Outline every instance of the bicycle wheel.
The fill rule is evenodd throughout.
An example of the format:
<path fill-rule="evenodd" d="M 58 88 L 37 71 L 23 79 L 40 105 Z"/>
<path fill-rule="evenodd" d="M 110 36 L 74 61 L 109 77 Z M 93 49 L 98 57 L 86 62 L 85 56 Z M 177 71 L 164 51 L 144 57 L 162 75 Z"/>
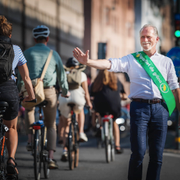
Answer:
<path fill-rule="evenodd" d="M 71 170 L 75 169 L 74 168 L 74 161 L 75 157 L 74 148 L 74 143 L 73 143 L 75 138 L 74 137 L 74 131 L 73 124 L 70 124 L 68 138 L 68 158 L 70 171 Z"/>
<path fill-rule="evenodd" d="M 48 167 L 48 158 L 47 143 L 47 130 L 45 126 L 43 129 L 42 127 L 42 138 L 41 142 L 42 144 L 41 143 L 42 151 L 41 149 L 42 154 L 43 168 L 44 173 L 44 177 L 47 179 L 49 178 L 50 170 Z"/>
<path fill-rule="evenodd" d="M 79 159 L 79 128 L 77 123 L 76 128 L 76 130 L 75 133 L 76 131 L 75 136 L 75 154 L 74 167 L 78 167 Z"/>
<path fill-rule="evenodd" d="M 104 137 L 105 146 L 105 150 L 106 162 L 109 163 L 111 158 L 111 150 L 110 139 L 109 135 L 110 137 L 109 128 L 109 122 L 104 122 L 104 126 L 103 126 L 105 138 Z"/>
<path fill-rule="evenodd" d="M 40 180 L 41 168 L 41 131 L 39 130 L 35 130 L 34 143 L 34 170 L 35 180 Z"/>
<path fill-rule="evenodd" d="M 114 161 L 115 159 L 115 151 L 114 144 L 114 140 L 111 140 L 111 161 Z"/>
<path fill-rule="evenodd" d="M 110 162 L 111 152 L 111 145 L 109 144 L 109 140 L 107 136 L 105 138 L 105 150 L 106 158 L 106 162 L 109 163 Z"/>

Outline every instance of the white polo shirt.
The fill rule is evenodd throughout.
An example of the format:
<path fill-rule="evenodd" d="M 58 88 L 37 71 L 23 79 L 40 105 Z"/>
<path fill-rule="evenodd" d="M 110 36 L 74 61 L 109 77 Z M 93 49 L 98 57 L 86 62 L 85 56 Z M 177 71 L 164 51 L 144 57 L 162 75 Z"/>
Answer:
<path fill-rule="evenodd" d="M 130 81 L 130 93 L 129 97 L 130 99 L 134 98 L 151 99 L 158 98 L 162 99 L 162 97 L 158 88 L 154 83 L 152 79 L 149 76 L 144 69 L 131 54 L 128 55 L 121 58 L 110 58 L 111 64 L 111 69 L 108 71 L 119 72 L 125 72 L 129 75 Z M 149 57 L 161 73 L 167 82 L 170 87 L 171 90 L 179 88 L 179 87 L 175 70 L 172 60 L 169 58 L 156 52 L 153 56 Z"/>

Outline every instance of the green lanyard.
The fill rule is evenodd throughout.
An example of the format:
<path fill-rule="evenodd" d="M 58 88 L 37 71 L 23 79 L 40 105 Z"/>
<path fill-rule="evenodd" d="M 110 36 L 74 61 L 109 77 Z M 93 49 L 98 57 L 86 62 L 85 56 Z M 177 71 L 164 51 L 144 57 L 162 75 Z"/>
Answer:
<path fill-rule="evenodd" d="M 147 54 L 142 51 L 140 52 L 132 53 L 133 56 L 138 62 L 145 70 L 147 73 L 151 78 L 158 88 L 160 90 L 161 94 L 167 105 L 169 113 L 170 116 L 174 110 L 176 106 L 176 104 L 174 96 L 169 86 L 162 75 L 154 64 L 151 60 Z"/>

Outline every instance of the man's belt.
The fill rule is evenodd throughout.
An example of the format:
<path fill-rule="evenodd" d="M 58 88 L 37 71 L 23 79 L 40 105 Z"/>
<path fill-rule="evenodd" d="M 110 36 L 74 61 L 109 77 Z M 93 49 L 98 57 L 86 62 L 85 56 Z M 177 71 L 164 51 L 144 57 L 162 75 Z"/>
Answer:
<path fill-rule="evenodd" d="M 44 89 L 50 89 L 54 87 L 55 86 L 48 86 L 44 87 Z"/>
<path fill-rule="evenodd" d="M 164 100 L 162 99 L 150 99 L 152 100 L 148 99 L 134 98 L 133 97 L 132 101 L 141 102 L 150 104 L 154 104 L 164 102 Z"/>

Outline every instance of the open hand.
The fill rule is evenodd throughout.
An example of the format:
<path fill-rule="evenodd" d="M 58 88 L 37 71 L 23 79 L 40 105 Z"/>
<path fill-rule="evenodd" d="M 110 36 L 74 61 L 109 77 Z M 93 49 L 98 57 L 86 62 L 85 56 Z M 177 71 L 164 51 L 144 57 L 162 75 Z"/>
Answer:
<path fill-rule="evenodd" d="M 86 65 L 88 63 L 89 57 L 89 50 L 86 51 L 86 53 L 84 53 L 77 47 L 75 48 L 74 48 L 73 52 L 73 56 L 82 64 Z"/>

